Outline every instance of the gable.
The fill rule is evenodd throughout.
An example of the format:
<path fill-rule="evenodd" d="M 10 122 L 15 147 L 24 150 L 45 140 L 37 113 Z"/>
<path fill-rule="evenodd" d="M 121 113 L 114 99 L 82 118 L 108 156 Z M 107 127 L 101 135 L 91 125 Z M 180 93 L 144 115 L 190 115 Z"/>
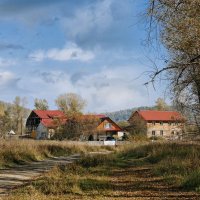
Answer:
<path fill-rule="evenodd" d="M 129 123 L 132 124 L 139 122 L 137 121 L 140 120 L 138 121 L 142 121 L 146 122 L 146 120 L 136 111 L 135 111 L 128 120 Z"/>
<path fill-rule="evenodd" d="M 114 122 L 109 118 L 107 117 L 103 119 L 102 119 L 101 123 L 98 125 L 97 130 L 104 131 L 121 131 L 122 129 Z"/>
<path fill-rule="evenodd" d="M 55 127 L 60 125 L 66 123 L 66 118 L 65 114 L 61 111 L 57 110 L 33 110 L 29 116 L 26 122 L 26 126 L 31 125 L 38 126 L 40 122 L 46 127 Z"/>

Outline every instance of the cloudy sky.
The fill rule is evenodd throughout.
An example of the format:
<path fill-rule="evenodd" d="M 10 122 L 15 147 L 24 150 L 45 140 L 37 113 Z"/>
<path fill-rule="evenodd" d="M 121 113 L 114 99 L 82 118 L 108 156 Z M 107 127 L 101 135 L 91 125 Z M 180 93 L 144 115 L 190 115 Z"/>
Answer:
<path fill-rule="evenodd" d="M 157 84 L 156 91 L 151 87 L 146 88 L 143 84 L 148 80 L 148 76 L 144 72 L 152 70 L 153 63 L 158 57 L 159 51 L 153 50 L 144 45 L 147 37 L 146 29 L 147 25 L 142 14 L 145 8 L 146 0 L 32 0 L 0 0 L 0 99 L 11 103 L 16 95 L 22 96 L 26 96 L 28 100 L 28 107 L 33 108 L 34 98 L 47 98 L 51 108 L 55 109 L 54 100 L 59 94 L 73 92 L 82 96 L 87 102 L 87 106 L 84 112 L 97 112 L 114 111 L 138 106 L 153 105 L 157 97 L 164 97 L 164 87 L 162 83 Z"/>

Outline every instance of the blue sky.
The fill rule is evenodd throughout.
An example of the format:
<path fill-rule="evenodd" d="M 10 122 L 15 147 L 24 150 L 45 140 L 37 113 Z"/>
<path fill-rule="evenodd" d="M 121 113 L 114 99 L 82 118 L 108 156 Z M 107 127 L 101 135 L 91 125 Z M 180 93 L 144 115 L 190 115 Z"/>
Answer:
<path fill-rule="evenodd" d="M 33 108 L 34 98 L 46 98 L 51 108 L 55 110 L 55 105 L 54 100 L 59 94 L 73 92 L 82 96 L 88 102 L 84 112 L 102 112 L 119 110 L 139 106 L 146 106 L 153 105 L 158 96 L 165 98 L 165 83 L 158 83 L 155 91 L 150 85 L 147 89 L 143 84 L 150 78 L 144 73 L 141 77 L 140 75 L 144 72 L 152 70 L 153 66 L 152 60 L 161 65 L 164 64 L 157 59 L 160 55 L 162 51 L 156 51 L 144 45 L 144 42 L 147 37 L 146 27 L 147 25 L 142 15 L 145 9 L 146 0 L 127 0 L 123 1 L 119 0 L 0 0 L 0 84 L 1 100 L 12 102 L 16 95 L 28 97 L 28 107 Z"/>

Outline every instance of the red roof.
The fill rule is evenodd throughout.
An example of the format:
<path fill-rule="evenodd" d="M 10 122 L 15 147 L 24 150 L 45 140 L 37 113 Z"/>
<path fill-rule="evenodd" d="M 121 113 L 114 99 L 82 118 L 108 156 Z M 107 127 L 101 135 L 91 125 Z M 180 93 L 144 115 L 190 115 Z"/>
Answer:
<path fill-rule="evenodd" d="M 34 112 L 42 119 L 48 119 L 58 117 L 64 117 L 65 115 L 62 111 L 58 110 L 35 110 L 32 112 Z"/>
<path fill-rule="evenodd" d="M 45 127 L 52 128 L 58 127 L 60 125 L 64 125 L 66 123 L 66 119 L 62 119 L 57 121 L 52 119 L 42 119 L 41 122 Z"/>
<path fill-rule="evenodd" d="M 163 111 L 147 110 L 143 110 L 141 111 L 136 111 L 144 120 L 149 121 L 180 121 L 184 120 L 184 118 L 179 112 L 173 111 Z"/>
<path fill-rule="evenodd" d="M 67 119 L 66 118 L 65 114 L 62 111 L 58 110 L 36 110 L 32 111 L 35 112 L 37 114 L 40 119 L 41 117 L 41 123 L 46 127 L 51 128 L 61 125 L 61 124 L 65 124 Z M 57 119 L 59 120 L 56 120 Z"/>

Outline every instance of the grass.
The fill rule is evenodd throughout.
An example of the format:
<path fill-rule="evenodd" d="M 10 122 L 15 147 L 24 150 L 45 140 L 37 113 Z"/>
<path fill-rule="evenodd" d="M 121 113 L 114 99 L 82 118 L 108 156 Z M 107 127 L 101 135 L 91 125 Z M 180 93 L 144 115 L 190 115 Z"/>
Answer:
<path fill-rule="evenodd" d="M 0 154 L 0 168 L 2 168 L 12 166 L 18 164 L 23 164 L 28 162 L 42 160 L 49 157 L 56 156 L 64 156 L 76 153 L 84 154 L 85 153 L 95 151 L 101 151 L 110 150 L 109 147 L 101 147 L 95 146 L 97 147 L 82 144 L 78 143 L 76 144 L 72 142 L 49 141 L 45 141 L 23 140 L 13 140 L 9 141 L 3 140 L 5 141 L 0 141 L 0 147 L 1 145 Z"/>
<path fill-rule="evenodd" d="M 121 157 L 125 159 L 130 159 L 134 160 L 134 165 L 152 165 L 152 173 L 157 176 L 162 176 L 166 181 L 173 180 L 170 184 L 173 182 L 174 185 L 183 189 L 192 190 L 196 190 L 200 191 L 200 145 L 189 144 L 167 143 L 154 143 L 146 145 L 142 145 L 133 149 L 129 149 L 121 152 Z"/>
<path fill-rule="evenodd" d="M 109 190 L 112 189 L 109 181 L 108 180 L 107 176 L 103 175 L 98 175 L 95 171 L 99 165 L 100 166 L 107 165 L 105 160 L 111 161 L 110 156 L 108 155 L 97 155 L 99 156 L 90 155 L 86 156 L 86 154 L 82 159 L 74 163 L 69 164 L 64 166 L 58 166 L 54 167 L 51 171 L 47 173 L 42 177 L 31 183 L 31 185 L 23 187 L 14 192 L 11 196 L 5 198 L 10 200 L 13 199 L 28 199 L 32 198 L 36 196 L 38 200 L 45 199 L 55 199 L 59 196 L 59 199 L 66 199 L 66 194 L 68 199 L 72 198 L 78 199 L 78 197 L 85 196 L 89 199 L 88 195 L 98 195 L 102 197 L 104 195 L 109 194 Z M 102 160 L 104 163 L 103 165 Z"/>
<path fill-rule="evenodd" d="M 166 188 L 165 195 L 169 195 L 169 200 L 174 194 L 174 199 L 177 199 L 177 194 L 184 195 L 189 199 L 193 199 L 193 197 L 188 195 L 198 195 L 195 193 L 186 193 L 189 191 L 200 192 L 200 145 L 183 144 L 173 143 L 147 143 L 139 145 L 128 145 L 119 147 L 118 149 L 111 154 L 104 155 L 100 154 L 95 155 L 91 154 L 84 154 L 81 159 L 72 164 L 64 166 L 58 166 L 53 169 L 42 177 L 34 181 L 28 186 L 19 189 L 6 198 L 7 200 L 20 199 L 18 200 L 33 199 L 43 200 L 52 199 L 116 199 L 124 199 L 140 195 L 144 196 L 147 195 L 159 196 L 161 200 L 163 194 L 161 188 Z M 173 195 L 170 191 L 174 191 Z M 170 187 L 169 193 L 167 191 Z"/>

